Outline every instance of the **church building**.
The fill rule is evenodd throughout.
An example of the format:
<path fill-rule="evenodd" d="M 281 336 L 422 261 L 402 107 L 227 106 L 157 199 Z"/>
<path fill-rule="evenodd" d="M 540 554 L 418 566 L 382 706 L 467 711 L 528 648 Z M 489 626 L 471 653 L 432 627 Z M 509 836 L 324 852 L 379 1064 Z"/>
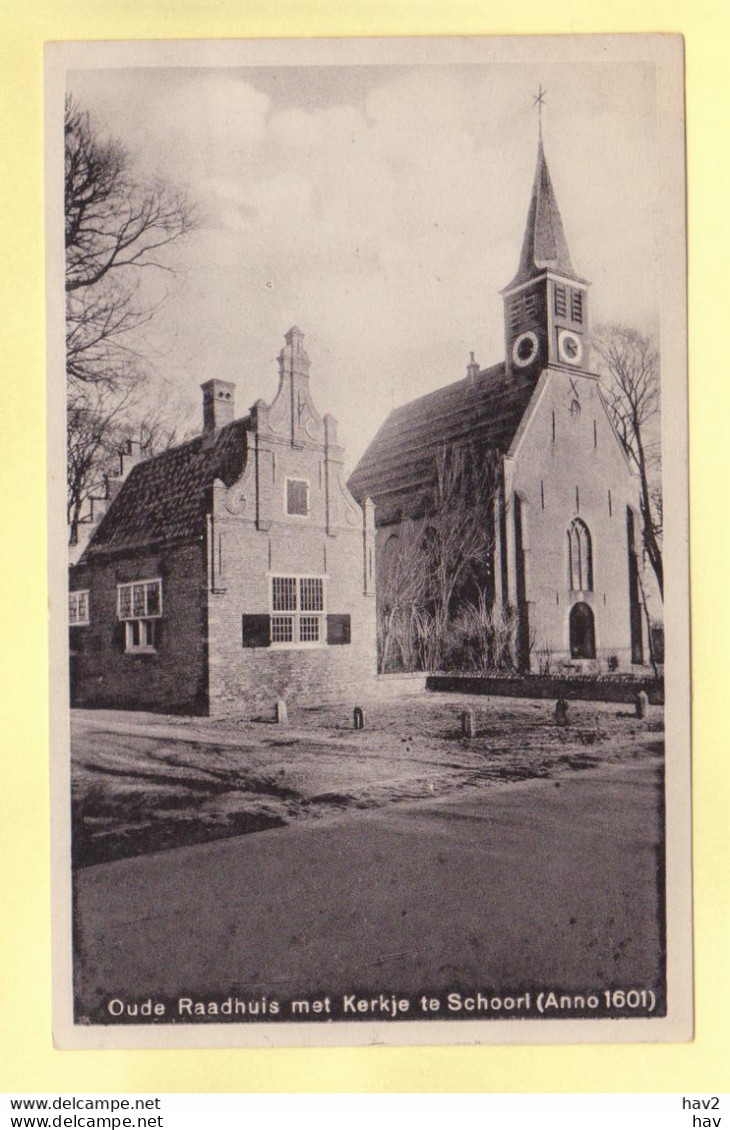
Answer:
<path fill-rule="evenodd" d="M 637 482 L 609 416 L 596 373 L 592 372 L 589 326 L 589 283 L 574 270 L 540 135 L 536 171 L 516 276 L 502 291 L 504 306 L 505 361 L 482 370 L 471 356 L 466 377 L 395 409 L 386 419 L 347 483 L 356 499 L 374 501 L 378 553 L 382 554 L 405 523 L 422 516 L 424 492 L 433 481 L 437 453 L 447 446 L 476 444 L 499 459 L 498 494 L 492 512 L 483 516 L 494 532 L 492 560 L 484 563 L 490 602 L 517 618 L 517 661 L 522 670 L 540 670 L 548 658 L 553 670 L 629 670 L 644 662 L 639 574 L 641 531 Z"/>
<path fill-rule="evenodd" d="M 122 457 L 121 476 L 109 484 L 112 497 L 83 554 L 70 573 L 71 697 L 74 705 L 210 714 L 271 714 L 277 700 L 309 704 L 353 694 L 375 676 L 374 522 L 371 504 L 358 505 L 345 485 L 336 421 L 331 415 L 320 416 L 313 402 L 303 332 L 293 326 L 279 355 L 279 388 L 273 403 L 257 400 L 247 415 L 236 418 L 233 383 L 217 378 L 203 384 L 203 433 L 147 461 L 132 446 Z"/>

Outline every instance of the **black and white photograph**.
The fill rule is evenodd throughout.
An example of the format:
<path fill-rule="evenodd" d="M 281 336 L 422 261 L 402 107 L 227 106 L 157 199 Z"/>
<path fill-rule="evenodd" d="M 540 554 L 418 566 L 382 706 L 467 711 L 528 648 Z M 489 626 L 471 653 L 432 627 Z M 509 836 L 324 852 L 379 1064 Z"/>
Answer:
<path fill-rule="evenodd" d="M 46 57 L 47 263 L 54 896 L 54 1036 L 59 1047 L 638 1042 L 692 1038 L 683 42 L 672 36 L 50 44 Z"/>

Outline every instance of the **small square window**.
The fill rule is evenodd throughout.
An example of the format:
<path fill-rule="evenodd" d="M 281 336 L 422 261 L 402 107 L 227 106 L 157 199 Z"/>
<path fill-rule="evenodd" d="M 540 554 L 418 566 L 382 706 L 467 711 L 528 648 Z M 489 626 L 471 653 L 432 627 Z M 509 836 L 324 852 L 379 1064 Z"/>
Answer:
<path fill-rule="evenodd" d="M 145 615 L 146 608 L 145 605 L 145 590 L 144 585 L 135 585 L 132 592 L 132 617 L 141 617 Z"/>
<path fill-rule="evenodd" d="M 323 598 L 323 582 L 322 578 L 314 577 L 306 577 L 300 579 L 300 607 L 303 612 L 322 612 L 324 607 Z"/>
<path fill-rule="evenodd" d="M 162 614 L 162 583 L 159 578 L 145 581 L 126 583 L 117 586 L 117 606 L 119 619 L 124 622 L 125 650 L 128 652 L 153 651 L 157 648 L 159 634 L 158 621 Z"/>
<path fill-rule="evenodd" d="M 89 623 L 89 594 L 88 590 L 83 590 L 69 593 L 69 624 L 72 626 L 87 626 Z"/>
<path fill-rule="evenodd" d="M 272 577 L 272 612 L 294 612 L 297 608 L 297 581 L 295 577 Z"/>
<path fill-rule="evenodd" d="M 144 651 L 154 651 L 156 644 L 156 620 L 141 620 L 135 619 L 126 621 L 125 626 L 125 640 L 127 652 Z"/>
<path fill-rule="evenodd" d="M 309 512 L 309 484 L 307 480 L 295 479 L 286 479 L 286 507 L 288 515 L 303 516 L 307 516 Z"/>
<path fill-rule="evenodd" d="M 132 613 L 132 586 L 124 585 L 126 586 L 120 586 L 118 591 L 119 595 L 119 615 L 120 619 L 127 619 L 131 617 Z"/>
<path fill-rule="evenodd" d="M 293 624 L 294 618 L 291 616 L 273 616 L 271 622 L 271 637 L 272 643 L 289 643 L 293 642 Z"/>
<path fill-rule="evenodd" d="M 320 617 L 315 615 L 302 615 L 300 618 L 300 642 L 305 643 L 309 643 L 318 642 L 320 637 Z"/>
<path fill-rule="evenodd" d="M 325 578 L 314 576 L 272 576 L 270 594 L 271 601 L 270 644 L 301 646 L 324 644 L 326 634 L 326 601 Z"/>
<path fill-rule="evenodd" d="M 118 617 L 123 620 L 160 617 L 162 610 L 161 580 L 157 579 L 147 581 L 122 584 L 118 585 Z"/>

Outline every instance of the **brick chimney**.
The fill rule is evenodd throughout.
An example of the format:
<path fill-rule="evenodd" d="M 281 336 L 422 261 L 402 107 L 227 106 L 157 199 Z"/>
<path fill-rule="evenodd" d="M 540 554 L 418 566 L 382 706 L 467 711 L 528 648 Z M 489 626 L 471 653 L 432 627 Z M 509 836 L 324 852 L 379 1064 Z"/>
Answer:
<path fill-rule="evenodd" d="M 235 383 L 215 379 L 211 379 L 200 386 L 203 393 L 203 434 L 212 435 L 235 419 Z"/>
<path fill-rule="evenodd" d="M 467 366 L 467 377 L 472 384 L 479 375 L 479 364 L 475 359 L 475 354 L 472 350 L 470 353 L 470 360 Z"/>

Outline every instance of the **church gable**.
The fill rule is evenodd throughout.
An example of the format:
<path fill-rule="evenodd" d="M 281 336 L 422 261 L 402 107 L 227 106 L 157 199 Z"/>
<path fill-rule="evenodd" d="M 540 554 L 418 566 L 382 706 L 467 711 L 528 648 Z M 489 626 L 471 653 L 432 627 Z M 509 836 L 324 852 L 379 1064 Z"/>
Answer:
<path fill-rule="evenodd" d="M 583 375 L 572 375 L 561 370 L 548 369 L 542 375 L 508 453 L 509 462 L 515 467 L 514 473 L 524 486 L 539 475 L 542 481 L 556 485 L 576 476 L 584 481 L 583 499 L 610 482 L 620 486 L 622 493 L 633 498 L 636 491 L 636 483 L 625 454 L 610 421 L 597 379 Z M 575 490 L 566 497 L 566 506 L 575 504 Z"/>
<path fill-rule="evenodd" d="M 632 578 L 632 561 L 636 546 L 630 542 L 637 512 L 637 484 L 610 421 L 596 378 L 550 369 L 544 372 L 505 463 L 505 500 L 510 538 L 515 527 L 513 554 L 508 600 L 517 605 L 530 630 L 530 665 L 539 667 L 549 656 L 566 662 L 604 658 L 625 669 L 636 659 L 642 642 L 635 623 L 638 597 Z M 517 574 L 522 576 L 522 588 L 518 593 Z"/>

